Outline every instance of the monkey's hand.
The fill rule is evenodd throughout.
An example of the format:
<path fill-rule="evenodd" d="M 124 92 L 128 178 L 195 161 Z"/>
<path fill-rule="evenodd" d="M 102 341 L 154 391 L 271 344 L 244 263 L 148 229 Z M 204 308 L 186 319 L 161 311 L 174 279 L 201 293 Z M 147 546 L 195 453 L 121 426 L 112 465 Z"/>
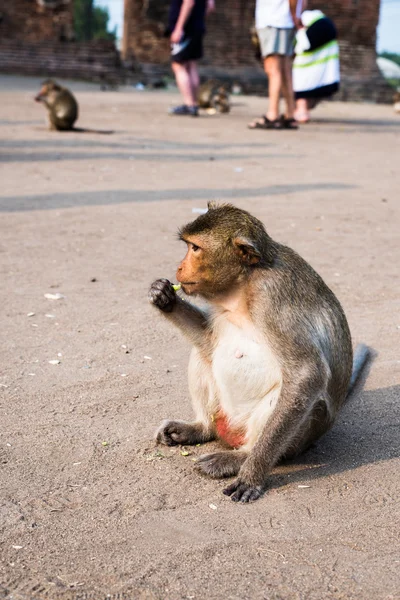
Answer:
<path fill-rule="evenodd" d="M 253 502 L 261 497 L 263 493 L 261 486 L 257 486 L 251 485 L 245 482 L 239 477 L 233 483 L 223 490 L 224 495 L 229 495 L 234 502 L 243 502 L 241 503 Z"/>
<path fill-rule="evenodd" d="M 171 313 L 176 305 L 176 301 L 177 297 L 173 286 L 169 280 L 165 279 L 158 279 L 152 283 L 149 292 L 148 296 L 150 302 L 156 306 L 164 312 Z"/>

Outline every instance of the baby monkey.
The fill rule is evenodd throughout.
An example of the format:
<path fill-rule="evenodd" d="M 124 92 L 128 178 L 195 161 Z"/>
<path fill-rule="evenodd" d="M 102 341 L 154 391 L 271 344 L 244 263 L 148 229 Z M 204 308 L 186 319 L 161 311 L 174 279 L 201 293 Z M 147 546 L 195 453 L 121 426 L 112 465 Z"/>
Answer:
<path fill-rule="evenodd" d="M 42 83 L 41 89 L 35 98 L 35 101 L 44 103 L 48 111 L 49 130 L 68 131 L 72 130 L 78 116 L 78 105 L 76 100 L 72 93 L 66 88 L 61 86 L 50 78 Z"/>
<path fill-rule="evenodd" d="M 223 492 L 235 501 L 246 502 L 257 500 L 267 488 L 269 473 L 281 459 L 293 457 L 305 451 L 331 427 L 369 356 L 368 348 L 360 346 L 353 360 L 351 336 L 345 315 L 337 298 L 311 266 L 293 250 L 271 239 L 261 222 L 247 212 L 231 205 L 216 205 L 210 202 L 207 212 L 180 229 L 179 237 L 187 246 L 187 253 L 178 267 L 176 277 L 186 297 L 197 295 L 207 301 L 207 310 L 201 309 L 178 295 L 169 280 L 159 279 L 150 286 L 149 299 L 193 344 L 189 365 L 189 387 L 196 419 L 189 423 L 179 420 L 165 420 L 156 433 L 157 442 L 169 445 L 188 445 L 208 442 L 217 438 L 235 450 L 223 450 L 201 456 L 195 466 L 201 473 L 216 478 L 237 477 Z"/>

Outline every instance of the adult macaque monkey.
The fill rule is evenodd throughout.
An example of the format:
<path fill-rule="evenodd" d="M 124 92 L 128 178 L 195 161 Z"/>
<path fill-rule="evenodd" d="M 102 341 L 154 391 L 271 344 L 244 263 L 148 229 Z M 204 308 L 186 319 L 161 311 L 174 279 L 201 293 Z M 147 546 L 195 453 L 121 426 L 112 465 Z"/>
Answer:
<path fill-rule="evenodd" d="M 35 98 L 35 101 L 44 103 L 48 111 L 49 129 L 51 130 L 68 131 L 73 129 L 74 124 L 78 117 L 78 105 L 76 100 L 72 93 L 66 88 L 61 86 L 53 80 L 49 79 L 42 83 L 41 89 Z"/>
<path fill-rule="evenodd" d="M 48 122 L 50 130 L 79 132 L 84 133 L 110 134 L 114 131 L 106 130 L 98 130 L 83 128 L 78 128 L 73 126 L 78 118 L 78 104 L 74 96 L 70 90 L 60 85 L 55 81 L 48 79 L 43 82 L 40 91 L 35 97 L 35 101 L 43 103 L 48 111 Z"/>
<path fill-rule="evenodd" d="M 157 441 L 169 445 L 203 443 L 218 438 L 237 450 L 223 451 L 201 456 L 195 465 L 199 471 L 214 478 L 237 476 L 236 480 L 223 491 L 235 501 L 247 502 L 257 500 L 266 489 L 269 472 L 280 459 L 294 456 L 304 451 L 330 428 L 368 357 L 368 348 L 360 346 L 353 363 L 351 338 L 345 315 L 336 297 L 310 265 L 291 249 L 272 240 L 260 221 L 247 212 L 233 206 L 209 204 L 208 211 L 179 230 L 179 236 L 187 245 L 187 254 L 177 269 L 177 278 L 186 296 L 197 295 L 209 302 L 205 312 L 177 295 L 168 279 L 159 279 L 153 283 L 149 292 L 150 301 L 189 338 L 193 345 L 189 368 L 189 386 L 195 411 L 195 421 L 191 423 L 176 420 L 163 422 L 156 435 Z"/>

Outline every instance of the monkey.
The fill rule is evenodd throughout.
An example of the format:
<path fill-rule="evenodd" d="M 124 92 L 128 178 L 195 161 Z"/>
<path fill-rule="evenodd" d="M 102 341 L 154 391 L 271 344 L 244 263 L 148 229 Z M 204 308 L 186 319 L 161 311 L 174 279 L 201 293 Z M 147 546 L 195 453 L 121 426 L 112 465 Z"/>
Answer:
<path fill-rule="evenodd" d="M 49 130 L 83 132 L 90 133 L 107 134 L 114 133 L 109 130 L 96 130 L 74 127 L 74 124 L 78 118 L 78 104 L 74 96 L 69 89 L 63 87 L 51 79 L 47 79 L 42 84 L 40 91 L 35 97 L 35 101 L 43 103 L 48 111 L 48 116 Z"/>
<path fill-rule="evenodd" d="M 189 361 L 189 387 L 196 419 L 189 423 L 179 420 L 164 420 L 156 432 L 156 442 L 170 446 L 202 444 L 217 439 L 232 449 L 201 455 L 194 466 L 200 473 L 214 478 L 237 477 L 223 492 L 236 502 L 254 502 L 266 492 L 270 471 L 279 461 L 295 457 L 305 451 L 331 428 L 341 407 L 352 390 L 370 355 L 368 347 L 360 344 L 353 359 L 351 335 L 344 312 L 337 298 L 311 266 L 292 249 L 273 240 L 259 220 L 246 211 L 232 205 L 209 203 L 207 212 L 178 230 L 178 238 L 187 244 L 187 252 L 177 269 L 176 277 L 181 286 L 179 294 L 167 279 L 155 280 L 149 289 L 149 301 L 194 344 Z M 206 302 L 206 309 L 200 308 L 188 299 L 198 296 Z"/>
<path fill-rule="evenodd" d="M 259 39 L 255 25 L 250 28 L 250 37 L 255 59 L 257 60 L 261 60 L 262 59 L 261 48 Z"/>
<path fill-rule="evenodd" d="M 208 80 L 200 86 L 198 94 L 198 101 L 199 107 L 207 109 L 212 108 L 221 113 L 226 113 L 230 111 L 230 106 L 229 95 L 225 87 L 214 80 Z"/>
<path fill-rule="evenodd" d="M 43 82 L 40 91 L 36 96 L 35 101 L 44 103 L 48 111 L 49 127 L 50 130 L 69 131 L 73 129 L 74 124 L 78 117 L 78 104 L 72 93 L 66 88 L 61 86 L 53 80 L 49 79 Z"/>

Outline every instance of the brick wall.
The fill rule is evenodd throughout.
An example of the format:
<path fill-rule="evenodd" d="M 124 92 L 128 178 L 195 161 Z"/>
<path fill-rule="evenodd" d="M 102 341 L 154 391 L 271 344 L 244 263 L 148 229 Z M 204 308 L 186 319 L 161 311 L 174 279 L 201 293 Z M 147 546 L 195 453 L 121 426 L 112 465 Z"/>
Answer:
<path fill-rule="evenodd" d="M 341 52 L 342 89 L 337 98 L 344 99 L 366 99 L 376 101 L 390 101 L 392 93 L 387 87 L 376 65 L 376 28 L 378 23 L 380 0 L 309 0 L 308 4 L 309 8 L 319 8 L 332 18 L 338 28 Z M 205 42 L 205 55 L 200 64 L 200 72 L 203 77 L 216 77 L 229 80 L 239 80 L 248 91 L 265 91 L 265 78 L 259 61 L 255 59 L 250 40 L 249 31 L 254 22 L 254 12 L 255 2 L 247 0 L 216 0 L 217 11 L 208 18 Z M 123 57 L 134 56 L 143 66 L 145 71 L 160 71 L 160 67 L 169 68 L 169 45 L 163 34 L 167 18 L 169 0 L 125 0 L 125 23 L 123 49 Z"/>
<path fill-rule="evenodd" d="M 100 72 L 112 79 L 112 70 L 121 79 L 118 57 L 114 45 L 79 44 L 73 42 L 73 29 L 72 0 L 0 0 L 0 71 L 77 76 L 90 79 L 97 78 Z M 385 84 L 376 65 L 375 46 L 380 0 L 309 0 L 309 8 L 320 8 L 334 20 L 338 29 L 341 51 L 342 90 L 336 97 L 342 99 L 367 99 L 375 101 L 391 101 L 392 92 Z M 239 81 L 247 92 L 265 93 L 266 87 L 264 74 L 259 61 L 255 57 L 250 41 L 249 31 L 254 21 L 255 0 L 216 0 L 218 10 L 208 18 L 204 58 L 199 65 L 202 78 L 215 77 L 229 81 Z M 164 35 L 170 0 L 125 0 L 124 36 L 122 53 L 127 65 L 139 66 L 149 78 L 169 72 L 169 41 Z"/>
<path fill-rule="evenodd" d="M 17 73 L 33 75 L 80 78 L 113 83 L 123 78 L 120 57 L 114 43 L 108 41 L 74 42 L 73 21 L 73 0 L 0 0 L 0 71 L 8 73 Z"/>
<path fill-rule="evenodd" d="M 0 43 L 0 72 L 9 73 L 18 73 L 28 75 L 39 75 L 45 77 L 65 77 L 90 80 L 102 83 L 116 83 L 124 79 L 125 75 L 121 66 L 120 56 L 113 42 L 102 40 L 82 43 L 66 42 L 26 42 L 22 43 L 17 40 L 3 39 Z"/>
<path fill-rule="evenodd" d="M 21 41 L 32 42 L 55 41 L 73 39 L 73 27 L 72 0 L 0 0 L 0 39 L 12 39 Z"/>

